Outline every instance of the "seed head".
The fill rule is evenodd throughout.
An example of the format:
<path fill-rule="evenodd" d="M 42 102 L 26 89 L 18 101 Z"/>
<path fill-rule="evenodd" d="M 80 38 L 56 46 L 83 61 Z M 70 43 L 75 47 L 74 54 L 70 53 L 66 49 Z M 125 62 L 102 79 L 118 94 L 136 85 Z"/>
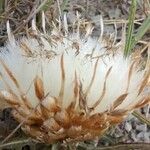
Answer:
<path fill-rule="evenodd" d="M 84 140 L 91 139 L 103 134 L 109 127 L 120 122 L 130 113 L 135 109 L 141 107 L 150 102 L 150 91 L 149 87 L 150 83 L 150 76 L 149 63 L 142 69 L 141 61 L 142 57 L 138 58 L 132 57 L 132 55 L 125 59 L 123 55 L 124 41 L 123 39 L 118 43 L 113 42 L 109 39 L 103 38 L 103 24 L 100 38 L 92 37 L 90 34 L 92 33 L 93 27 L 90 23 L 84 27 L 86 32 L 84 35 L 80 33 L 81 20 L 77 19 L 77 30 L 73 32 L 68 32 L 68 26 L 66 17 L 65 17 L 63 26 L 61 22 L 58 28 L 55 24 L 52 31 L 49 35 L 45 30 L 45 23 L 43 23 L 43 29 L 44 33 L 38 31 L 33 20 L 32 27 L 32 32 L 28 37 L 24 37 L 16 41 L 10 30 L 9 21 L 7 24 L 7 28 L 9 41 L 5 47 L 1 50 L 0 57 L 0 74 L 1 78 L 0 83 L 0 99 L 6 107 L 11 107 L 14 118 L 19 122 L 23 122 L 22 129 L 33 138 L 44 143 L 50 143 L 61 140 L 72 141 Z"/>

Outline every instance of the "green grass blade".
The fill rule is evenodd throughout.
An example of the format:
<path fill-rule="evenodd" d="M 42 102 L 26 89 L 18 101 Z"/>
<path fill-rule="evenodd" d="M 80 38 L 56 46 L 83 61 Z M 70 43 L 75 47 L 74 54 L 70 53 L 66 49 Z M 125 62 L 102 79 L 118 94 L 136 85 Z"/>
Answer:
<path fill-rule="evenodd" d="M 134 47 L 137 43 L 143 36 L 148 30 L 149 28 L 150 30 L 150 15 L 149 15 L 139 28 L 138 31 L 133 38 L 132 41 L 131 49 L 134 48 Z"/>
<path fill-rule="evenodd" d="M 134 23 L 136 10 L 137 2 L 136 0 L 132 0 L 131 6 L 130 9 L 129 18 L 128 29 L 126 39 L 126 43 L 124 52 L 124 56 L 126 57 L 130 55 L 131 51 L 132 39 L 133 37 Z"/>
<path fill-rule="evenodd" d="M 0 13 L 3 13 L 4 10 L 5 0 L 0 0 Z"/>
<path fill-rule="evenodd" d="M 47 1 L 43 6 L 41 9 L 41 10 L 46 11 L 48 10 L 48 7 L 49 9 L 52 3 L 52 0 L 47 0 Z"/>
<path fill-rule="evenodd" d="M 147 124 L 150 128 L 150 120 L 147 119 L 149 118 L 147 118 L 138 112 L 136 111 L 135 111 L 131 114 L 140 120 L 141 122 Z"/>
<path fill-rule="evenodd" d="M 66 8 L 69 1 L 70 0 L 63 0 L 63 2 L 61 6 L 61 11 L 63 12 Z"/>

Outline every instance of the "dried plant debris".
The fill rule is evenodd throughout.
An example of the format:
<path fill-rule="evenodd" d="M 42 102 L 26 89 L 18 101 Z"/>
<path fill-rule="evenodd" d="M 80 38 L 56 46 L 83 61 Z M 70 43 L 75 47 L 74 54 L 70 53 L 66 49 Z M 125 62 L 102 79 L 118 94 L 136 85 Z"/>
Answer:
<path fill-rule="evenodd" d="M 72 1 L 67 0 L 66 2 L 62 0 L 59 0 L 60 5 L 60 9 L 57 7 L 59 7 L 57 1 L 51 0 L 47 0 L 47 1 L 41 9 L 36 12 L 37 16 L 37 22 L 41 23 L 41 15 L 40 10 L 44 10 L 46 15 L 47 25 L 47 29 L 49 29 L 52 21 L 56 22 L 56 20 L 55 20 L 60 14 L 63 15 L 63 12 L 66 11 L 68 12 L 68 19 L 71 24 L 75 18 L 75 12 L 78 11 L 82 14 L 83 18 L 85 18 L 92 21 L 93 22 L 97 25 L 97 29 L 95 27 L 95 30 L 99 30 L 99 15 L 101 14 L 108 25 L 110 23 L 112 24 L 112 19 L 114 23 L 121 22 L 116 26 L 118 30 L 121 26 L 121 23 L 125 23 L 128 18 L 129 12 L 130 1 L 122 0 L 108 1 L 98 0 Z M 7 37 L 6 30 L 6 21 L 9 20 L 15 35 L 18 36 L 23 35 L 26 31 L 27 26 L 31 27 L 30 26 L 30 21 L 27 17 L 31 16 L 30 20 L 35 16 L 34 12 L 43 1 L 37 0 L 31 0 L 33 1 L 25 0 L 14 1 L 12 0 L 6 0 L 2 12 L 0 16 L 0 44 L 3 44 Z M 144 1 L 140 1 L 137 9 L 136 18 L 136 23 L 139 24 L 143 21 L 146 16 L 148 7 L 145 8 L 145 3 Z M 104 29 L 110 32 L 114 32 L 114 28 L 113 25 L 110 25 Z"/>

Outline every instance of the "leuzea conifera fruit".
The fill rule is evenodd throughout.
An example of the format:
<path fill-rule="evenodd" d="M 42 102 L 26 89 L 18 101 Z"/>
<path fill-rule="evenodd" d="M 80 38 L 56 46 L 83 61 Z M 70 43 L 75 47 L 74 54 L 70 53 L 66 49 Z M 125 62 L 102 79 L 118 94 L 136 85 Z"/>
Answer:
<path fill-rule="evenodd" d="M 7 22 L 8 41 L 5 47 L 2 48 L 0 54 L 0 94 L 1 108 L 11 107 L 14 118 L 20 123 L 22 123 L 21 129 L 34 139 L 44 143 L 51 143 L 59 141 L 79 141 L 91 139 L 101 135 L 111 126 L 119 123 L 129 114 L 135 109 L 141 107 L 150 102 L 150 72 L 149 55 L 144 64 L 142 59 L 143 58 L 133 54 L 126 58 L 123 56 L 123 51 L 125 43 L 123 37 L 120 42 L 116 43 L 109 39 L 104 37 L 103 32 L 103 20 L 101 19 L 101 33 L 99 38 L 93 37 L 91 35 L 93 27 L 90 23 L 84 26 L 85 32 L 81 33 L 80 28 L 82 24 L 82 20 L 77 16 L 74 31 L 68 31 L 68 26 L 66 16 L 64 16 L 64 21 L 58 21 L 59 25 L 53 24 L 53 30 L 48 34 L 45 29 L 45 21 L 43 18 L 43 32 L 39 32 L 33 19 L 32 26 L 32 32 L 33 33 L 16 41 L 10 30 L 9 22 Z"/>

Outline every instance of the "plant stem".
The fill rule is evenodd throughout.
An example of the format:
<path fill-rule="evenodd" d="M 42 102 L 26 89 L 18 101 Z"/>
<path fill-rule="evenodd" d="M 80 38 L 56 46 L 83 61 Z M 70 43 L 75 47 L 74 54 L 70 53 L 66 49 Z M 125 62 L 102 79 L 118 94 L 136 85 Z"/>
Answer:
<path fill-rule="evenodd" d="M 4 148 L 2 149 L 6 148 L 14 146 L 14 148 L 17 144 L 17 146 L 21 145 L 22 146 L 30 143 L 31 145 L 32 142 L 30 138 L 26 139 L 24 139 L 12 141 L 5 144 L 0 144 L 0 149 Z"/>
<path fill-rule="evenodd" d="M 129 18 L 128 29 L 126 39 L 126 43 L 124 52 L 124 56 L 126 57 L 130 55 L 132 49 L 131 48 L 133 35 L 134 25 L 135 15 L 136 11 L 137 1 L 136 0 L 132 0 L 132 3 L 130 9 Z"/>
<path fill-rule="evenodd" d="M 150 127 L 150 120 L 146 119 L 146 117 L 136 111 L 135 111 L 131 114 L 140 120 L 142 122 L 146 124 Z"/>
<path fill-rule="evenodd" d="M 0 13 L 3 13 L 4 10 L 5 0 L 0 0 Z"/>
<path fill-rule="evenodd" d="M 78 147 L 79 147 L 79 149 L 94 150 L 136 150 L 134 149 L 139 150 L 149 150 L 150 146 L 150 144 L 144 143 L 140 143 L 128 144 L 130 143 L 126 144 L 120 144 L 111 146 L 97 147 L 91 146 L 84 143 L 80 143 Z"/>
<path fill-rule="evenodd" d="M 133 38 L 131 44 L 131 49 L 134 48 L 134 47 L 137 43 L 143 36 L 147 31 L 149 28 L 150 30 L 150 15 L 149 15 L 139 28 L 138 31 Z"/>

